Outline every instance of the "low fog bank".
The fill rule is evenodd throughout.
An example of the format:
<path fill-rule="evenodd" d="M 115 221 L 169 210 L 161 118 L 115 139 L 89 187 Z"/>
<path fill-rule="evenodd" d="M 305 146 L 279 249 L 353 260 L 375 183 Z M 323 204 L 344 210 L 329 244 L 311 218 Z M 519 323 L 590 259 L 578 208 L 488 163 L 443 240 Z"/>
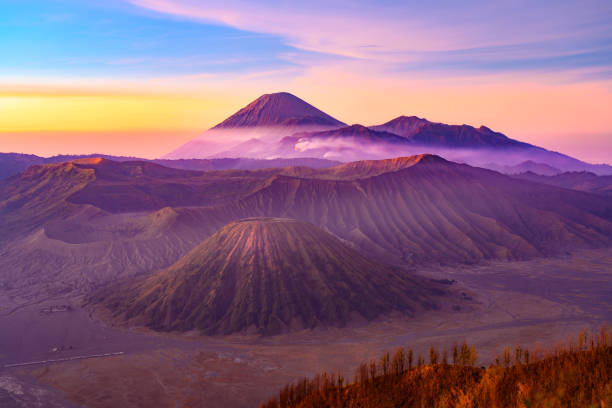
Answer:
<path fill-rule="evenodd" d="M 612 166 L 589 164 L 565 155 L 538 147 L 494 149 L 484 148 L 451 148 L 442 146 L 414 144 L 407 139 L 405 143 L 396 141 L 378 140 L 364 140 L 357 136 L 323 137 L 317 133 L 318 128 L 309 126 L 291 127 L 283 127 L 224 129 L 209 130 L 202 135 L 164 157 L 164 159 L 211 158 L 247 158 L 260 159 L 299 158 L 309 157 L 344 162 L 383 159 L 427 153 L 439 155 L 448 160 L 491 169 L 507 173 L 517 173 L 528 171 L 549 175 L 567 171 L 588 171 L 598 174 L 612 174 Z"/>
<path fill-rule="evenodd" d="M 275 147 L 280 143 L 282 139 L 297 133 L 308 133 L 338 128 L 333 126 L 302 125 L 297 126 L 250 127 L 211 129 L 205 132 L 200 136 L 181 146 L 175 150 L 161 157 L 162 159 L 221 158 L 230 158 L 245 157 L 263 159 L 274 159 L 280 157 Z"/>

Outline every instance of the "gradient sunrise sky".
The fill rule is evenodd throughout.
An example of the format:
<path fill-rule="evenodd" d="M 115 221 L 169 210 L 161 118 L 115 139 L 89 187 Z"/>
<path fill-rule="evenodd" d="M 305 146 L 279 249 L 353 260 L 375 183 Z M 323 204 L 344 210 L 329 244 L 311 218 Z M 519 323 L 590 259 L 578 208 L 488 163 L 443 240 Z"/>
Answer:
<path fill-rule="evenodd" d="M 425 1 L 363 0 L 339 1 L 135 0 L 0 0 L 0 152 L 22 152 L 48 156 L 60 153 L 101 153 L 151 157 L 159 157 L 219 122 L 261 94 L 280 91 L 291 92 L 346 123 L 380 124 L 404 113 L 446 123 L 484 125 L 512 137 L 593 162 L 612 162 L 612 2 L 608 0 L 558 1 Z"/>

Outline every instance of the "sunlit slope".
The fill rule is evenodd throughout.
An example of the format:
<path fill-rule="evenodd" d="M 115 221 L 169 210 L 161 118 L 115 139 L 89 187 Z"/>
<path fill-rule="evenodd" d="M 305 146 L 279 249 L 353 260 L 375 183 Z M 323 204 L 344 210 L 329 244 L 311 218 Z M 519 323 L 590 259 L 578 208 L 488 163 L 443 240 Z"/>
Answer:
<path fill-rule="evenodd" d="M 234 222 L 224 227 L 168 269 L 145 280 L 130 284 L 126 287 L 113 287 L 94 296 L 94 301 L 101 301 L 117 315 L 146 325 L 157 330 L 185 330 L 198 329 L 211 334 L 250 330 L 265 334 L 275 333 L 290 328 L 313 327 L 319 325 L 345 326 L 356 314 L 369 320 L 388 312 L 395 311 L 411 315 L 419 310 L 438 307 L 432 297 L 443 295 L 444 291 L 423 280 L 411 277 L 405 272 L 373 262 L 328 233 L 310 224 L 289 219 L 257 218 Z"/>

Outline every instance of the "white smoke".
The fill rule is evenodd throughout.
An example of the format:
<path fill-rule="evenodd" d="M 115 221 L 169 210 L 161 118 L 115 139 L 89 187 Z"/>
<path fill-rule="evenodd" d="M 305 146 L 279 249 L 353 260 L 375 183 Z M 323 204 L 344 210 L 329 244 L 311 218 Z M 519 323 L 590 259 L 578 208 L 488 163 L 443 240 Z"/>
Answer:
<path fill-rule="evenodd" d="M 166 156 L 169 159 L 192 158 L 236 158 L 241 157 L 263 159 L 309 157 L 331 159 L 345 162 L 369 159 L 383 159 L 427 153 L 438 155 L 451 161 L 499 170 L 506 166 L 515 166 L 528 160 L 538 163 L 543 163 L 563 171 L 577 171 L 586 170 L 601 174 L 611 174 L 612 169 L 606 166 L 594 166 L 557 153 L 538 148 L 522 149 L 471 149 L 392 143 L 379 140 L 369 141 L 360 140 L 354 137 L 319 137 L 306 134 L 314 128 L 307 126 L 295 126 L 293 127 L 264 127 L 221 129 L 212 129 Z"/>

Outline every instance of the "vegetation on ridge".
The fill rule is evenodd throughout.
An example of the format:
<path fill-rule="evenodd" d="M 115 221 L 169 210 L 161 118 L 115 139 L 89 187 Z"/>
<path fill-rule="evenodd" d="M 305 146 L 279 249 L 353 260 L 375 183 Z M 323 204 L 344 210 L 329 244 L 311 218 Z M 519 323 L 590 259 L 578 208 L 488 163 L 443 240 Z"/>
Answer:
<path fill-rule="evenodd" d="M 357 371 L 354 381 L 348 384 L 342 376 L 325 373 L 284 387 L 276 398 L 260 405 L 260 408 L 369 407 L 385 408 L 390 407 L 480 407 L 485 408 L 518 407 L 612 407 L 612 332 L 603 327 L 599 334 L 581 332 L 577 342 L 570 341 L 566 346 L 559 345 L 545 353 L 516 347 L 513 351 L 508 348 L 487 368 L 474 366 L 477 357 L 476 350 L 464 343 L 460 346 L 454 346 L 451 352 L 439 352 L 432 347 L 429 352 L 429 363 L 425 364 L 423 357 L 414 357 L 412 350 L 399 349 L 392 357 L 387 353 L 380 360 L 361 365 Z"/>

